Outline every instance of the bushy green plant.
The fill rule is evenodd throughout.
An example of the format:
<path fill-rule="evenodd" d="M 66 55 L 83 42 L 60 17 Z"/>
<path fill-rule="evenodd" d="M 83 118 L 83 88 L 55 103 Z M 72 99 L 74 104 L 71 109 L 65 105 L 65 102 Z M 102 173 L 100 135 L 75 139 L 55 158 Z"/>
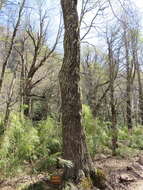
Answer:
<path fill-rule="evenodd" d="M 134 156 L 135 155 L 140 151 L 138 149 L 134 149 L 125 145 L 121 144 L 120 145 L 117 150 L 117 155 L 124 158 L 125 156 L 125 158 Z"/>
<path fill-rule="evenodd" d="M 33 171 L 41 170 L 44 169 L 44 170 L 50 167 L 55 164 L 55 161 L 57 157 L 61 154 L 61 146 L 60 127 L 56 122 L 55 120 L 49 117 L 47 120 L 39 122 L 37 125 L 33 125 L 32 121 L 29 120 L 24 118 L 25 117 L 21 118 L 18 113 L 13 113 L 10 119 L 10 123 L 8 127 L 5 131 L 3 136 L 1 137 L 0 156 L 0 169 L 2 173 L 10 175 L 15 175 L 13 174 L 19 170 L 20 171 L 21 171 L 23 167 L 25 162 L 29 163 L 29 164 L 34 163 L 34 165 L 32 164 L 32 167 L 35 167 Z M 38 165 L 36 164 L 38 161 Z"/>
<path fill-rule="evenodd" d="M 47 106 L 48 106 L 45 101 L 47 100 L 42 101 L 38 100 L 40 101 L 35 101 L 32 108 L 32 120 L 35 121 L 40 121 L 47 118 L 48 112 L 47 114 L 48 109 L 47 111 Z"/>
<path fill-rule="evenodd" d="M 49 117 L 48 116 L 47 120 L 42 121 L 38 124 L 37 128 L 40 140 L 39 153 L 43 155 L 52 154 L 56 153 L 61 151 L 61 128 L 56 122 L 53 118 Z"/>
<path fill-rule="evenodd" d="M 143 150 L 143 139 L 142 141 L 143 135 L 143 127 L 139 125 L 135 127 L 134 126 L 132 133 L 130 135 L 130 141 L 129 145 L 131 148 L 140 149 L 138 150 Z"/>
<path fill-rule="evenodd" d="M 142 143 L 143 130 L 142 126 L 138 125 L 139 126 L 134 126 L 132 130 L 133 131 L 129 131 L 127 127 L 128 126 L 121 126 L 121 127 L 119 126 L 118 140 L 118 144 L 119 146 L 117 151 L 118 155 L 121 155 L 122 157 L 134 155 L 138 153 L 138 152 L 140 152 L 138 151 L 143 149 L 143 141 Z"/>
<path fill-rule="evenodd" d="M 46 170 L 50 168 L 52 166 L 56 164 L 57 158 L 57 157 L 61 155 L 62 144 L 61 141 L 61 129 L 60 125 L 56 122 L 56 120 L 50 117 L 48 117 L 47 120 L 40 121 L 36 127 L 36 129 L 37 129 L 40 142 L 38 147 L 37 148 L 37 155 L 39 159 L 36 166 L 38 171 Z"/>
<path fill-rule="evenodd" d="M 112 132 L 111 123 L 97 118 L 93 118 L 92 113 L 89 106 L 87 105 L 83 105 L 83 126 L 85 127 L 87 139 L 87 143 L 91 154 L 94 155 L 97 153 L 111 153 L 112 145 Z M 143 150 L 143 143 L 142 139 L 143 135 L 143 127 L 138 125 L 133 127 L 132 132 L 129 132 L 127 126 L 117 125 L 118 137 L 118 145 L 117 154 L 121 156 L 133 155 L 139 151 L 137 150 Z"/>
<path fill-rule="evenodd" d="M 83 105 L 83 126 L 85 127 L 87 139 L 87 143 L 91 154 L 93 155 L 98 152 L 104 151 L 109 151 L 109 149 L 111 146 L 111 129 L 109 128 L 110 122 L 106 122 L 101 120 L 97 118 L 95 119 L 93 116 L 89 106 L 87 105 Z"/>
<path fill-rule="evenodd" d="M 129 138 L 129 134 L 127 126 L 120 126 L 122 127 L 118 126 L 118 139 L 122 141 L 125 140 L 127 140 Z"/>
<path fill-rule="evenodd" d="M 4 133 L 4 128 L 3 119 L 4 119 L 2 114 L 0 112 L 0 139 Z"/>
<path fill-rule="evenodd" d="M 93 117 L 90 107 L 87 105 L 82 105 L 83 120 L 83 124 L 85 128 L 87 134 L 91 134 L 95 133 L 96 128 L 95 123 L 96 122 L 94 118 Z"/>
<path fill-rule="evenodd" d="M 18 113 L 11 114 L 9 126 L 7 128 L 4 132 L 4 134 L 0 136 L 1 141 L 0 144 L 0 172 L 9 176 L 22 171 L 25 163 L 31 164 L 32 168 L 32 171 L 36 172 L 48 170 L 57 164 L 57 158 L 61 157 L 62 151 L 62 139 L 61 128 L 60 124 L 55 120 L 57 118 L 49 117 L 45 120 L 35 123 L 31 121 L 24 117 L 20 117 Z M 83 105 L 83 125 L 86 132 L 87 142 L 90 152 L 93 156 L 97 153 L 111 153 L 112 146 L 112 134 L 111 123 L 102 120 L 98 118 L 93 117 L 90 109 L 88 105 Z M 137 126 L 133 128 L 132 132 L 129 132 L 126 126 L 117 126 L 118 130 L 118 147 L 117 151 L 118 155 L 122 156 L 133 155 L 139 150 L 143 150 L 143 143 L 142 138 L 143 134 L 143 130 L 142 126 Z"/>
<path fill-rule="evenodd" d="M 10 171 L 11 169 L 11 172 L 18 167 L 19 167 L 24 160 L 29 160 L 36 152 L 36 148 L 39 143 L 39 139 L 37 130 L 35 129 L 30 121 L 26 120 L 21 120 L 18 114 L 12 114 L 11 119 L 11 121 L 7 129 L 6 129 L 2 138 L 0 152 L 0 161 L 1 159 L 0 169 L 7 173 L 7 170 L 4 169 L 6 168 Z"/>

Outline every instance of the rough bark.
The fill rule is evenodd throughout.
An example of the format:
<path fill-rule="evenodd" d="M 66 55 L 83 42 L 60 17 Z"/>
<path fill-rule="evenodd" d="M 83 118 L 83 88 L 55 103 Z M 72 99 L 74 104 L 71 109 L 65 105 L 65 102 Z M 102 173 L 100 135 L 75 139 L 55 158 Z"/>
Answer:
<path fill-rule="evenodd" d="M 97 102 L 98 103 L 94 103 L 92 106 L 92 113 L 94 117 L 95 118 L 96 118 L 100 109 L 102 105 L 102 103 L 106 96 L 110 88 L 110 85 L 108 85 L 108 86 L 105 90 L 102 95 Z"/>
<path fill-rule="evenodd" d="M 7 100 L 6 105 L 6 109 L 3 122 L 4 130 L 5 132 L 5 130 L 8 126 L 10 115 L 11 111 L 11 107 L 12 107 L 14 103 L 12 99 L 14 91 L 14 88 L 16 80 L 16 73 L 17 67 L 16 65 L 16 69 L 14 73 L 13 72 L 13 77 L 9 88 Z"/>
<path fill-rule="evenodd" d="M 24 89 L 23 100 L 23 105 L 25 106 L 24 110 L 24 114 L 26 117 L 30 117 L 30 107 L 31 97 L 30 96 L 32 88 L 31 87 L 31 80 L 29 80 L 27 79 L 25 83 Z"/>
<path fill-rule="evenodd" d="M 107 40 L 108 45 L 108 49 L 109 65 L 109 75 L 110 83 L 109 87 L 110 91 L 110 101 L 111 117 L 111 121 L 112 125 L 111 123 L 112 133 L 112 153 L 114 157 L 116 154 L 116 150 L 118 146 L 117 145 L 117 128 L 116 126 L 117 122 L 116 117 L 116 113 L 115 96 L 115 92 L 114 88 L 115 84 L 114 85 L 115 81 L 115 64 L 116 64 L 113 57 L 112 45 L 112 41 L 108 40 Z"/>
<path fill-rule="evenodd" d="M 77 1 L 73 0 L 61 0 L 61 4 L 63 12 L 64 22 L 65 27 L 64 42 L 64 58 L 62 67 L 59 76 L 62 104 L 61 102 L 62 119 L 63 141 L 63 155 L 64 159 L 72 161 L 74 165 L 73 168 L 65 168 L 64 176 L 67 178 L 77 179 L 81 170 L 87 174 L 92 168 L 92 161 L 90 157 L 87 149 L 86 140 L 85 136 L 84 129 L 81 123 L 81 104 L 80 95 L 79 82 L 80 78 L 79 74 L 80 70 L 80 40 L 78 20 L 77 5 Z"/>
<path fill-rule="evenodd" d="M 133 61 L 137 75 L 138 84 L 139 98 L 139 112 L 140 124 L 142 124 L 143 126 L 143 91 L 141 79 L 140 66 L 138 59 L 138 31 L 134 30 L 131 31 L 131 35 L 132 51 Z"/>
<path fill-rule="evenodd" d="M 83 127 L 81 123 L 81 105 L 79 84 L 80 78 L 80 31 L 78 21 L 77 4 L 77 0 L 61 0 L 61 4 L 63 12 L 64 24 L 65 28 L 64 41 L 64 55 L 63 64 L 59 76 L 60 87 L 61 95 L 61 102 L 62 122 L 63 144 L 63 158 L 66 160 L 71 160 L 74 166 L 70 168 L 65 166 L 63 178 L 71 180 L 78 183 L 80 179 L 85 176 L 91 178 L 93 185 L 99 187 L 100 189 L 104 189 L 109 185 L 105 182 L 105 178 L 97 174 L 87 148 L 85 132 Z"/>
<path fill-rule="evenodd" d="M 132 85 L 131 78 L 132 71 L 131 64 L 129 58 L 129 41 L 127 37 L 127 31 L 125 30 L 127 30 L 125 27 L 124 32 L 124 36 L 125 50 L 126 66 L 126 71 L 127 75 L 126 82 L 126 107 L 127 105 L 126 109 L 126 113 L 127 125 L 129 130 L 132 129 L 132 112 L 131 97 L 131 89 Z"/>
<path fill-rule="evenodd" d="M 25 66 L 24 53 L 25 47 L 24 49 L 25 43 L 22 39 L 21 41 L 21 52 L 19 52 L 19 53 L 21 60 L 21 64 L 20 79 L 20 93 L 19 91 L 20 95 L 20 111 L 22 115 L 23 113 L 23 109 L 24 101 L 23 103 L 24 99 L 23 97 L 24 93 L 24 88 L 25 74 Z"/>
<path fill-rule="evenodd" d="M 136 67 L 138 80 L 139 92 L 139 114 L 141 121 L 140 122 L 142 126 L 143 124 L 143 92 L 141 79 L 140 72 L 140 68 L 138 60 L 136 62 Z"/>

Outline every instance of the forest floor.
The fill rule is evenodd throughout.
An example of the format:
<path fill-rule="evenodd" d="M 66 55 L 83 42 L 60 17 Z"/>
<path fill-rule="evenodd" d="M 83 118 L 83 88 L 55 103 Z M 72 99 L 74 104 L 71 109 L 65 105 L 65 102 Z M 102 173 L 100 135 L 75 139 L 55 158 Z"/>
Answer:
<path fill-rule="evenodd" d="M 98 169 L 102 169 L 107 177 L 108 182 L 110 183 L 113 189 L 114 190 L 143 190 L 143 153 L 142 155 L 138 155 L 130 158 L 119 158 L 110 156 L 100 155 L 96 156 L 95 163 L 95 164 Z M 25 175 L 5 180 L 1 180 L 0 183 L 0 190 L 50 190 L 54 189 L 49 186 L 49 181 L 47 175 L 47 174 L 42 173 L 44 174 L 34 175 Z M 36 184 L 41 183 L 42 181 L 42 189 L 40 185 L 39 186 L 39 188 L 33 186 L 29 186 L 31 184 Z M 58 190 L 58 186 L 57 188 L 53 188 Z M 25 188 L 28 187 L 30 188 Z"/>
<path fill-rule="evenodd" d="M 107 178 L 107 179 L 113 188 L 115 190 L 143 190 L 143 153 L 142 155 L 138 155 L 130 158 L 124 158 L 110 157 L 112 156 L 107 157 L 103 155 L 101 156 L 100 154 L 99 158 L 96 158 L 95 160 L 95 164 L 97 167 L 98 168 L 103 170 L 108 177 Z"/>

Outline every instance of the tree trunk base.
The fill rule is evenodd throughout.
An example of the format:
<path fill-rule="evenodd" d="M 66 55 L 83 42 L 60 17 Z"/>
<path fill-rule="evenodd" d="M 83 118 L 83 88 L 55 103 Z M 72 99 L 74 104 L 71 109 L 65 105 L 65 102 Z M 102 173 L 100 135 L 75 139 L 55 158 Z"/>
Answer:
<path fill-rule="evenodd" d="M 106 177 L 103 171 L 98 169 L 99 170 L 93 169 L 87 173 L 87 171 L 85 172 L 82 170 L 79 171 L 79 175 L 75 178 L 73 179 L 69 179 L 69 182 L 67 178 L 63 178 L 65 179 L 65 182 L 62 188 L 62 190 L 106 190 L 113 190 L 113 188 L 108 183 L 106 179 Z"/>

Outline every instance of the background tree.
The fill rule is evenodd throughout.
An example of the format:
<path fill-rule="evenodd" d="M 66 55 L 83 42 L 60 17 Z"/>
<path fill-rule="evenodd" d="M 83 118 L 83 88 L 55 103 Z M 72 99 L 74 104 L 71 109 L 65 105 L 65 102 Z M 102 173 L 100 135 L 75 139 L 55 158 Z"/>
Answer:
<path fill-rule="evenodd" d="M 1 93 L 4 78 L 6 67 L 8 63 L 9 59 L 11 55 L 12 51 L 14 45 L 17 32 L 21 19 L 23 10 L 24 9 L 25 1 L 26 0 L 23 0 L 20 5 L 19 11 L 18 14 L 18 18 L 16 22 L 16 26 L 15 24 L 11 39 L 10 40 L 10 44 L 8 48 L 7 54 L 5 56 L 4 60 L 2 64 L 2 69 L 0 77 L 0 91 Z"/>
<path fill-rule="evenodd" d="M 117 77 L 118 73 L 119 65 L 119 58 L 118 60 L 120 48 L 120 43 L 116 40 L 120 37 L 117 37 L 119 32 L 119 28 L 115 29 L 115 26 L 113 31 L 112 27 L 108 29 L 107 28 L 106 39 L 107 37 L 108 54 L 108 58 L 109 72 L 108 70 L 109 76 L 109 84 L 110 102 L 111 116 L 111 120 L 112 138 L 112 154 L 115 155 L 118 147 L 117 142 L 118 137 L 117 126 L 117 100 L 115 96 L 115 81 Z M 116 47 L 117 45 L 115 44 L 118 44 L 119 47 L 118 48 Z M 117 50 L 117 54 L 116 52 Z"/>

